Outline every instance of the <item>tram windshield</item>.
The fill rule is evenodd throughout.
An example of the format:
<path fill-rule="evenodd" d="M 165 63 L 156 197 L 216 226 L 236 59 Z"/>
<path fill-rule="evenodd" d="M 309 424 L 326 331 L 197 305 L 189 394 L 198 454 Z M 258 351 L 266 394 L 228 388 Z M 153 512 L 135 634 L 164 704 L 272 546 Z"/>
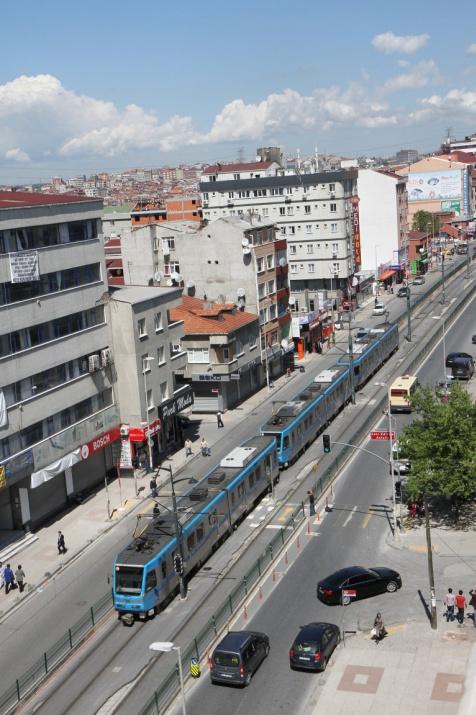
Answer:
<path fill-rule="evenodd" d="M 116 570 L 115 587 L 116 593 L 133 594 L 140 594 L 142 589 L 143 567 L 135 566 L 129 566 L 117 565 Z"/>

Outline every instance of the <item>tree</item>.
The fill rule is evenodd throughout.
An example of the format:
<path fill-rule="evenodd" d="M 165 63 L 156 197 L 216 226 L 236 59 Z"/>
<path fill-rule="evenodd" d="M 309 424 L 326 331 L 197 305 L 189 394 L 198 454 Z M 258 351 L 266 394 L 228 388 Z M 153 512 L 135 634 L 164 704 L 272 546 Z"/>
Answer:
<path fill-rule="evenodd" d="M 424 233 L 431 232 L 433 236 L 438 236 L 440 229 L 440 217 L 428 211 L 420 210 L 415 213 L 413 220 L 413 230 L 423 231 Z"/>
<path fill-rule="evenodd" d="M 417 416 L 413 422 L 405 427 L 399 441 L 403 451 L 411 462 L 411 471 L 406 487 L 409 494 L 415 497 L 425 494 L 436 496 L 450 497 L 457 519 L 461 505 L 473 499 L 476 492 L 476 404 L 462 387 L 457 382 L 453 387 L 447 402 L 442 402 L 436 390 L 428 387 L 420 388 L 413 397 L 412 404 Z"/>

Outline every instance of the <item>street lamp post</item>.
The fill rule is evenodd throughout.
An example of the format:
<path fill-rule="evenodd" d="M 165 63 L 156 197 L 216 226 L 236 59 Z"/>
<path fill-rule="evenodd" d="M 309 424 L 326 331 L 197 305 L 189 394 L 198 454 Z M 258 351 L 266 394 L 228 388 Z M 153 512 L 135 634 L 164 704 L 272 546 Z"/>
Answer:
<path fill-rule="evenodd" d="M 181 654 L 181 650 L 180 646 L 175 646 L 173 642 L 154 642 L 149 645 L 149 649 L 156 652 L 165 652 L 165 653 L 173 651 L 177 651 L 178 667 L 182 704 L 182 715 L 186 715 L 186 705 L 184 684 Z"/>
<path fill-rule="evenodd" d="M 393 441 L 392 422 L 390 404 L 390 397 L 388 400 L 388 427 L 389 433 L 390 455 L 389 461 L 390 465 L 390 470 L 392 482 L 393 515 L 393 522 L 394 534 L 397 535 L 397 527 L 396 504 L 395 475 L 394 472 L 393 447 L 394 443 Z"/>
<path fill-rule="evenodd" d="M 378 250 L 376 250 L 382 246 L 380 244 L 376 244 L 374 248 L 375 254 L 375 278 L 376 288 L 375 295 L 377 296 L 379 295 L 378 288 L 378 257 L 377 259 Z"/>
<path fill-rule="evenodd" d="M 147 381 L 147 373 L 150 369 L 149 365 L 155 358 L 151 356 L 143 357 L 143 376 L 144 382 L 145 404 L 145 418 L 147 433 L 148 455 L 149 465 L 149 469 L 152 469 L 152 447 L 150 431 L 148 414 L 149 410 L 148 398 Z"/>
<path fill-rule="evenodd" d="M 351 328 L 351 316 L 349 312 L 348 329 L 348 338 L 349 360 L 349 372 L 351 392 L 351 401 L 354 406 L 356 402 L 355 397 L 354 365 L 353 356 L 353 342 Z"/>
<path fill-rule="evenodd" d="M 441 303 L 444 304 L 446 303 L 445 282 L 445 254 L 443 253 L 441 254 L 442 262 L 442 292 Z"/>
<path fill-rule="evenodd" d="M 430 528 L 428 504 L 427 494 L 425 492 L 424 499 L 425 525 L 427 546 L 428 568 L 430 591 L 431 613 L 431 628 L 437 630 L 437 617 L 434 572 L 433 566 L 432 551 L 431 532 Z"/>
<path fill-rule="evenodd" d="M 411 307 L 410 303 L 411 295 L 410 287 L 407 280 L 406 304 L 407 320 L 408 331 L 407 338 L 408 342 L 411 342 L 412 338 L 411 327 Z"/>

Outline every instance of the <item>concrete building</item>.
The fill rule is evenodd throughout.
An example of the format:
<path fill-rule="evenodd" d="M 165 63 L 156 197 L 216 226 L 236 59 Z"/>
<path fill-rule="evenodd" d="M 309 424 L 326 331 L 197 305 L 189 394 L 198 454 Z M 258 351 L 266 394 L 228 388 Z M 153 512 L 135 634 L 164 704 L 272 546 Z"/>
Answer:
<path fill-rule="evenodd" d="M 442 148 L 449 153 L 456 151 L 460 151 L 470 153 L 476 153 L 476 133 L 474 133 L 461 140 L 447 140 Z"/>
<path fill-rule="evenodd" d="M 395 159 L 397 163 L 402 164 L 410 164 L 415 162 L 418 160 L 419 154 L 417 150 L 413 149 L 402 149 L 397 152 Z"/>
<path fill-rule="evenodd" d="M 171 319 L 172 309 L 181 303 L 181 289 L 136 286 L 122 288 L 113 292 L 108 303 L 113 336 L 112 340 L 115 370 L 117 375 L 117 398 L 120 405 L 122 446 L 121 467 L 131 469 L 135 457 L 139 463 L 150 462 L 150 456 L 154 466 L 168 453 L 177 449 L 183 444 L 180 420 L 180 413 L 194 402 L 191 387 L 175 385 L 174 373 L 185 370 L 186 354 L 181 344 L 184 335 L 182 319 Z"/>
<path fill-rule="evenodd" d="M 277 233 L 274 224 L 247 221 L 238 217 L 228 217 L 203 225 L 174 222 L 133 229 L 132 234 L 123 240 L 122 249 L 125 263 L 130 266 L 131 283 L 146 285 L 151 281 L 161 284 L 183 284 L 187 294 L 218 302 L 237 304 L 242 309 L 260 316 L 261 338 L 261 349 L 264 353 L 263 362 L 268 364 L 271 378 L 286 369 L 286 352 L 290 337 L 290 324 L 288 273 L 286 254 L 286 239 Z"/>
<path fill-rule="evenodd" d="M 186 195 L 178 192 L 163 201 L 152 199 L 140 200 L 134 207 L 131 212 L 131 222 L 133 226 L 144 225 L 169 221 L 174 221 L 183 220 L 195 222 L 200 222 L 202 218 L 201 202 L 198 196 Z"/>
<path fill-rule="evenodd" d="M 349 279 L 359 270 L 361 262 L 358 223 L 357 170 L 353 168 L 336 171 L 308 173 L 311 167 L 300 169 L 284 169 L 277 162 L 262 161 L 236 164 L 216 164 L 205 169 L 201 177 L 200 188 L 204 218 L 211 222 L 227 216 L 247 217 L 251 214 L 276 224 L 282 235 L 287 238 L 291 297 L 301 305 L 301 312 L 308 312 L 311 299 L 317 306 L 323 302 L 323 291 L 336 291 L 344 298 L 351 291 Z"/>
<path fill-rule="evenodd" d="M 104 257 L 101 232 L 102 202 L 76 196 L 10 192 L 0 192 L 0 524 L 7 529 L 33 528 L 64 507 L 76 494 L 104 481 L 106 473 L 114 469 L 113 443 L 119 440 L 120 420 L 113 389 L 112 357 L 109 328 L 103 298 L 106 291 Z"/>
<path fill-rule="evenodd" d="M 361 239 L 362 270 L 370 270 L 385 282 L 393 282 L 399 277 L 398 273 L 404 271 L 406 258 L 408 229 L 406 178 L 390 172 L 383 172 L 371 169 L 359 169 L 358 180 L 359 208 Z"/>
<path fill-rule="evenodd" d="M 185 334 L 181 343 L 187 354 L 187 363 L 181 377 L 183 382 L 192 386 L 195 401 L 193 410 L 200 412 L 223 410 L 229 409 L 261 387 L 264 379 L 259 348 L 259 340 L 260 330 L 257 316 L 247 312 L 238 310 L 234 304 L 217 304 L 191 297 L 185 296 L 181 305 L 171 310 L 172 320 L 183 321 Z"/>
<path fill-rule="evenodd" d="M 122 204 L 124 205 L 105 207 L 102 219 L 102 228 L 106 260 L 107 282 L 109 287 L 120 286 L 125 284 L 121 247 L 121 238 L 123 234 L 131 232 L 131 211 L 133 208 L 133 204 Z"/>

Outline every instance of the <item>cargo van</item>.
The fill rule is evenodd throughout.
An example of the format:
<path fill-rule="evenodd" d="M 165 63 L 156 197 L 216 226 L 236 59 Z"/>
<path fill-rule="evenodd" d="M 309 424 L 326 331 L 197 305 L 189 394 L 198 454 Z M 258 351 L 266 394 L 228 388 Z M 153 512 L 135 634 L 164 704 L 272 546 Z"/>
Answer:
<path fill-rule="evenodd" d="M 266 634 L 252 631 L 230 631 L 215 648 L 209 660 L 209 665 L 211 682 L 247 686 L 250 682 L 252 676 L 269 653 L 270 647 L 269 639 Z"/>

